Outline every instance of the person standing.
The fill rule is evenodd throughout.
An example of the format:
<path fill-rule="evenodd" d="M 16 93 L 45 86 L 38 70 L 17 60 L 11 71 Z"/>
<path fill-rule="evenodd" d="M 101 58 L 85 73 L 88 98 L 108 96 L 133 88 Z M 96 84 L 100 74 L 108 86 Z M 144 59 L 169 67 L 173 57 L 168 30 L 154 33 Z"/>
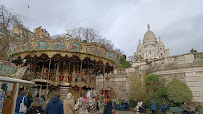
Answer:
<path fill-rule="evenodd" d="M 26 106 L 28 104 L 27 99 L 26 95 L 25 97 L 25 93 L 26 92 L 22 91 L 20 96 L 17 97 L 16 106 L 15 110 L 15 114 L 24 114 L 24 112 L 19 112 L 20 108 L 20 103 L 22 103 L 24 97 L 24 105 Z"/>
<path fill-rule="evenodd" d="M 2 114 L 11 114 L 11 110 L 12 104 L 13 101 L 11 97 L 11 93 L 9 91 L 7 94 L 7 98 L 4 103 L 3 105 L 3 109 Z"/>
<path fill-rule="evenodd" d="M 188 114 L 188 106 L 186 102 L 184 102 L 184 104 L 182 106 L 182 113 L 184 114 Z"/>
<path fill-rule="evenodd" d="M 106 104 L 105 105 L 103 114 L 112 114 L 112 102 L 109 95 L 108 97 L 107 95 L 107 99 L 105 101 Z"/>
<path fill-rule="evenodd" d="M 40 114 L 44 112 L 42 108 L 42 103 L 40 103 L 39 98 L 34 98 L 33 103 L 31 103 L 31 105 L 28 111 L 28 114 L 36 114 L 40 113 Z"/>
<path fill-rule="evenodd" d="M 28 100 L 27 108 L 29 108 L 30 107 L 32 102 L 33 102 L 32 93 L 29 93 L 27 96 L 27 102 Z"/>
<path fill-rule="evenodd" d="M 156 100 L 154 98 L 151 102 L 151 108 L 152 114 L 155 114 L 156 109 L 157 105 Z"/>
<path fill-rule="evenodd" d="M 47 105 L 46 109 L 45 114 L 64 114 L 63 104 L 61 100 L 59 99 L 60 97 L 60 93 L 56 92 L 58 93 L 55 93 L 55 97 L 53 98 L 52 99 Z"/>
<path fill-rule="evenodd" d="M 74 114 L 75 109 L 74 108 L 74 101 L 70 98 L 72 98 L 72 94 L 70 92 L 69 94 L 68 92 L 67 97 L 64 101 L 64 114 Z"/>

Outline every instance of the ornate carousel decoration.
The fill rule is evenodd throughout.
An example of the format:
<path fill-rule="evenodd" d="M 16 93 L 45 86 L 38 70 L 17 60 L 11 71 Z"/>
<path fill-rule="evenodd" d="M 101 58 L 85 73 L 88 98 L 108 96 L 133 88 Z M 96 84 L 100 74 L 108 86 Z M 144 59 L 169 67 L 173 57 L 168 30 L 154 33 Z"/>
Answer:
<path fill-rule="evenodd" d="M 10 48 L 8 52 L 10 56 L 12 63 L 15 63 L 17 65 L 23 65 L 29 67 L 25 74 L 22 78 L 25 80 L 29 80 L 41 85 L 41 94 L 46 94 L 50 93 L 51 88 L 58 88 L 61 93 L 63 94 L 67 93 L 63 91 L 71 91 L 75 96 L 80 97 L 81 89 L 92 89 L 96 88 L 96 76 L 100 74 L 111 73 L 113 71 L 118 59 L 117 57 L 117 53 L 113 51 L 109 51 L 106 47 L 100 44 L 96 43 L 85 43 L 79 42 L 74 39 L 67 39 L 63 38 L 55 39 L 33 38 L 30 38 L 23 42 L 13 43 L 10 44 Z"/>

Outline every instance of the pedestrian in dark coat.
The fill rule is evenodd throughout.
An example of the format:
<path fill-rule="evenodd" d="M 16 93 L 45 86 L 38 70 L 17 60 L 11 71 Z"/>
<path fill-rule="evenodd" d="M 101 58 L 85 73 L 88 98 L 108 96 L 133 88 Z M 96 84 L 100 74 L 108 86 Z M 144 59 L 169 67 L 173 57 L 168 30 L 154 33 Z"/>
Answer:
<path fill-rule="evenodd" d="M 54 98 L 52 98 L 52 99 L 47 105 L 46 109 L 45 114 L 64 114 L 63 104 L 61 100 L 59 99 L 60 97 L 60 93 L 56 93 Z"/>
<path fill-rule="evenodd" d="M 27 108 L 29 108 L 30 107 L 32 102 L 33 102 L 32 93 L 29 93 L 27 96 L 27 102 L 28 100 Z"/>
<path fill-rule="evenodd" d="M 44 112 L 42 108 L 42 103 L 40 103 L 39 98 L 34 98 L 33 103 L 31 103 L 31 105 L 28 111 L 28 114 L 36 114 L 40 113 L 40 114 Z"/>
<path fill-rule="evenodd" d="M 156 100 L 154 98 L 151 102 L 151 108 L 152 114 L 155 114 L 156 109 L 157 105 Z"/>
<path fill-rule="evenodd" d="M 107 96 L 107 99 L 105 101 L 106 104 L 105 105 L 103 114 L 112 114 L 112 102 L 109 96 Z"/>

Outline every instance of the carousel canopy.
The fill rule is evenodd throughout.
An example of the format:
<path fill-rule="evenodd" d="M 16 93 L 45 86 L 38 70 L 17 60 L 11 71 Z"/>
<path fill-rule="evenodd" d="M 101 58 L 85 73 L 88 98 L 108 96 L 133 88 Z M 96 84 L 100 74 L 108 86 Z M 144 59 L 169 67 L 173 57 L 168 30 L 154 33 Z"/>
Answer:
<path fill-rule="evenodd" d="M 10 46 L 8 53 L 12 59 L 12 60 L 16 60 L 19 56 L 22 59 L 29 55 L 34 56 L 34 55 L 39 57 L 40 56 L 43 54 L 46 54 L 50 58 L 57 54 L 59 54 L 64 57 L 66 56 L 71 57 L 76 56 L 80 58 L 82 60 L 87 57 L 91 59 L 93 61 L 103 61 L 104 63 L 108 63 L 113 66 L 114 65 L 118 62 L 118 58 L 117 53 L 113 51 L 109 51 L 104 45 L 99 44 L 95 42 L 91 43 L 85 43 L 79 42 L 73 39 L 64 39 L 66 38 L 52 39 L 34 38 L 32 39 L 27 39 L 26 41 L 17 43 L 11 43 Z"/>

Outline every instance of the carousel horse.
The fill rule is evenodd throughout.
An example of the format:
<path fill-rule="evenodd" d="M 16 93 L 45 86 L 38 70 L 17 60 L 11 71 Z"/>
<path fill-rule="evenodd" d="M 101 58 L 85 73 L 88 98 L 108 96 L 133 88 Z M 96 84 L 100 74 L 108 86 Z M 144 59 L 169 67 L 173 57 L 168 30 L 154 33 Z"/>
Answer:
<path fill-rule="evenodd" d="M 83 111 L 82 112 L 85 110 L 92 111 L 96 109 L 96 105 L 95 98 L 93 98 L 93 94 L 91 95 L 92 92 L 90 91 L 88 91 L 86 95 L 86 98 L 81 97 L 77 99 L 76 105 L 75 106 L 75 110 L 79 110 L 79 112 Z M 82 109 L 79 109 L 79 105 L 81 108 Z"/>

